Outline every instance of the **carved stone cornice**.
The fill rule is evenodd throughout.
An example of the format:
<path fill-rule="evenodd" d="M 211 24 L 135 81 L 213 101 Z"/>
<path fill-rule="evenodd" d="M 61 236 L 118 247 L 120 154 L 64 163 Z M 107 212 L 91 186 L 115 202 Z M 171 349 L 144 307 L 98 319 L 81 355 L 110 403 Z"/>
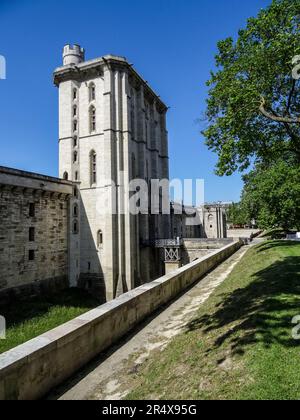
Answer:
<path fill-rule="evenodd" d="M 155 93 L 146 81 L 142 78 L 128 61 L 123 57 L 109 55 L 97 59 L 84 62 L 77 65 L 70 65 L 61 67 L 55 70 L 54 75 L 54 84 L 58 87 L 61 82 L 72 80 L 74 81 L 83 82 L 90 78 L 104 74 L 105 68 L 107 68 L 111 71 L 125 71 L 133 84 L 139 91 L 143 85 L 145 98 L 146 97 L 149 102 L 157 101 L 157 110 L 162 113 L 167 112 L 168 108 L 162 101 L 159 96 L 155 94 Z"/>

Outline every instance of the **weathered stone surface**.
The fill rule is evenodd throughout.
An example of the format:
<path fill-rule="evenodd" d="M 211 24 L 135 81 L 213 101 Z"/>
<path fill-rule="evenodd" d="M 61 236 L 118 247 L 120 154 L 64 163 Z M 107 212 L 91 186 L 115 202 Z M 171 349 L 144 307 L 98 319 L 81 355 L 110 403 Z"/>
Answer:
<path fill-rule="evenodd" d="M 67 198 L 72 194 L 72 183 L 44 176 L 6 168 L 0 167 L 0 301 L 0 305 L 18 299 L 24 299 L 44 293 L 68 287 L 68 216 L 69 206 Z M 34 206 L 33 214 L 30 213 L 30 206 Z M 30 259 L 30 252 L 34 252 L 33 259 Z M 33 229 L 33 237 L 30 237 L 30 229 Z"/>
<path fill-rule="evenodd" d="M 183 244 L 182 252 L 181 253 L 182 261 L 181 261 L 183 265 L 188 264 L 201 258 L 210 255 L 213 251 L 221 248 L 233 242 L 233 239 L 217 238 L 214 239 L 210 238 L 187 238 L 189 239 L 184 239 Z"/>

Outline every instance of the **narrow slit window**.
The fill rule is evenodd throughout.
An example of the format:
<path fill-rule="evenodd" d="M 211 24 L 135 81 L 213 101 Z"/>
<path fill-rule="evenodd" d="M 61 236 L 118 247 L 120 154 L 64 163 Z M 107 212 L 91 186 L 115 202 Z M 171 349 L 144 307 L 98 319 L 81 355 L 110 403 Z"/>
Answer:
<path fill-rule="evenodd" d="M 76 203 L 73 208 L 73 214 L 76 218 L 78 215 L 78 206 Z"/>
<path fill-rule="evenodd" d="M 93 105 L 90 109 L 90 131 L 92 132 L 96 131 L 96 109 Z"/>
<path fill-rule="evenodd" d="M 29 206 L 29 217 L 35 217 L 35 205 L 34 203 L 30 203 Z"/>
<path fill-rule="evenodd" d="M 78 223 L 76 219 L 73 223 L 73 234 L 78 234 L 78 230 L 79 232 L 78 227 Z"/>
<path fill-rule="evenodd" d="M 28 260 L 30 261 L 34 261 L 35 257 L 35 251 L 33 250 L 29 250 L 28 256 Z"/>
<path fill-rule="evenodd" d="M 90 159 L 91 173 L 91 184 L 96 184 L 97 182 L 97 156 L 95 152 L 93 150 L 90 155 Z"/>
<path fill-rule="evenodd" d="M 136 175 L 136 159 L 134 154 L 132 154 L 132 179 L 135 179 Z"/>
<path fill-rule="evenodd" d="M 30 242 L 34 242 L 35 240 L 35 229 L 34 227 L 30 227 L 29 230 L 29 240 Z"/>
<path fill-rule="evenodd" d="M 103 234 L 102 230 L 99 230 L 97 234 L 97 244 L 98 248 L 101 248 L 103 245 Z"/>
<path fill-rule="evenodd" d="M 96 91 L 94 83 L 91 83 L 89 87 L 89 98 L 90 102 L 95 100 L 96 96 Z"/>

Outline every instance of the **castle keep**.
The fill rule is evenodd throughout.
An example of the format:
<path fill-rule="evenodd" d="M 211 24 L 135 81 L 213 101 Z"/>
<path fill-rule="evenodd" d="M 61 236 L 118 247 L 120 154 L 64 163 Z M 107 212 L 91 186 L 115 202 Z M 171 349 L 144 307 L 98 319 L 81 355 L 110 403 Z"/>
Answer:
<path fill-rule="evenodd" d="M 84 286 L 105 288 L 105 295 L 110 299 L 141 284 L 161 275 L 155 250 L 140 247 L 141 242 L 145 243 L 150 239 L 158 237 L 164 238 L 170 235 L 168 223 L 163 223 L 163 217 L 158 215 L 150 216 L 130 215 L 128 210 L 121 214 L 121 209 L 125 209 L 130 194 L 129 187 L 130 180 L 138 178 L 144 180 L 169 178 L 168 156 L 168 144 L 166 128 L 166 116 L 167 108 L 147 84 L 122 57 L 109 56 L 89 61 L 84 61 L 84 51 L 78 46 L 65 46 L 63 54 L 64 66 L 55 71 L 54 80 L 59 89 L 59 168 L 61 178 L 70 179 L 78 184 L 79 193 L 77 218 L 72 220 L 72 224 L 79 227 L 74 238 L 73 250 L 78 249 L 79 264 L 71 269 L 71 283 L 75 284 L 78 279 Z"/>
<path fill-rule="evenodd" d="M 195 226 L 188 224 L 189 216 L 184 213 L 178 216 L 174 211 L 175 203 L 171 204 L 170 214 L 130 214 L 127 203 L 132 195 L 130 181 L 141 178 L 148 186 L 151 180 L 169 180 L 168 136 L 166 126 L 167 107 L 125 58 L 111 55 L 87 61 L 82 47 L 66 45 L 63 51 L 63 65 L 54 71 L 54 82 L 58 89 L 59 99 L 59 179 L 0 167 L 0 299 L 22 295 L 31 295 L 70 286 L 86 288 L 103 300 L 110 300 L 127 291 L 161 276 L 165 273 L 164 255 L 177 255 L 175 262 L 180 266 L 180 258 L 176 248 L 183 238 L 226 238 L 226 223 L 224 211 L 220 206 L 206 206 L 196 210 L 200 222 Z M 162 251 L 167 242 L 167 254 Z M 149 208 L 152 200 L 149 193 Z"/>

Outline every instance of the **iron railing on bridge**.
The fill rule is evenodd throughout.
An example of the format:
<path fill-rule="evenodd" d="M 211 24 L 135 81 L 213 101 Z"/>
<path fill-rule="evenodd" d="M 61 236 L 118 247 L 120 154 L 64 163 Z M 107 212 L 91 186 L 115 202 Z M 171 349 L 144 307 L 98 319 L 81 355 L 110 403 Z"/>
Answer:
<path fill-rule="evenodd" d="M 183 239 L 179 238 L 175 238 L 177 239 L 156 239 L 147 241 L 143 241 L 142 244 L 144 246 L 148 246 L 158 248 L 177 247 L 181 247 L 183 244 Z"/>

